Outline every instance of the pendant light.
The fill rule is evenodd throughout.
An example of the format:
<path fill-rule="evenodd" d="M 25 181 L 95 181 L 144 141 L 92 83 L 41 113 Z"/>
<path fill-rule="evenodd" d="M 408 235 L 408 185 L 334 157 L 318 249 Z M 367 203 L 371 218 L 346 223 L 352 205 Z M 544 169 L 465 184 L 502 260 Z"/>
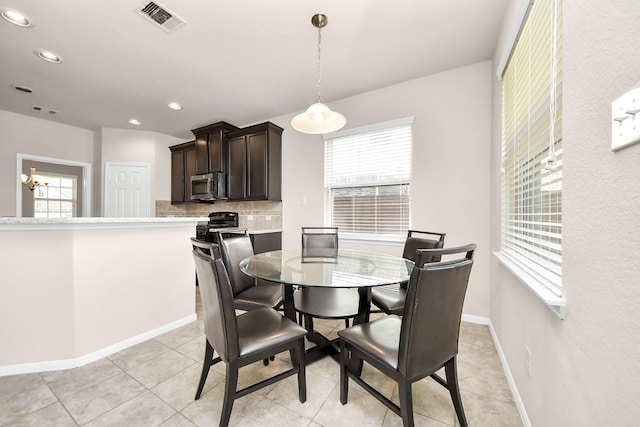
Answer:
<path fill-rule="evenodd" d="M 300 132 L 310 134 L 322 134 L 332 132 L 341 129 L 346 123 L 346 119 L 342 114 L 330 110 L 329 107 L 322 103 L 320 86 L 321 80 L 321 29 L 327 25 L 329 19 L 323 14 L 317 14 L 312 17 L 311 22 L 314 27 L 318 28 L 318 61 L 317 98 L 317 102 L 313 104 L 303 113 L 299 114 L 292 119 L 291 124 L 293 128 Z"/>

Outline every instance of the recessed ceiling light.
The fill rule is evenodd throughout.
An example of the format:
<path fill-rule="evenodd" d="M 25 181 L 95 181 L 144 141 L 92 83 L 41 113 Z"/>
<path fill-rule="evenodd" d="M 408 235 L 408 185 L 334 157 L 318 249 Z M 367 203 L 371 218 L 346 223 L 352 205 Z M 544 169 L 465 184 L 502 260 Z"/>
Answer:
<path fill-rule="evenodd" d="M 31 20 L 25 15 L 20 12 L 11 9 L 1 8 L 1 16 L 8 21 L 16 25 L 23 27 L 27 27 L 31 26 Z"/>
<path fill-rule="evenodd" d="M 129 120 L 129 122 L 130 124 L 138 126 L 141 125 L 141 122 L 136 119 L 133 119 Z"/>
<path fill-rule="evenodd" d="M 59 63 L 63 62 L 63 58 L 57 54 L 53 52 L 39 49 L 34 52 L 42 59 L 49 62 L 54 63 Z"/>
<path fill-rule="evenodd" d="M 172 102 L 168 104 L 168 107 L 174 110 L 181 110 L 183 107 L 179 104 L 175 102 Z"/>
<path fill-rule="evenodd" d="M 12 85 L 16 90 L 27 93 L 31 93 L 33 92 L 32 89 L 29 88 L 25 86 L 16 85 Z"/>

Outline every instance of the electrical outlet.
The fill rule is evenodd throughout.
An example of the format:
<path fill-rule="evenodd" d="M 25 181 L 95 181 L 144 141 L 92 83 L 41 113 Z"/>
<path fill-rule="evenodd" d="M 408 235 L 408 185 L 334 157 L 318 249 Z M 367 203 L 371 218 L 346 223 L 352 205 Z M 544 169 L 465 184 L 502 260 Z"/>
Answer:
<path fill-rule="evenodd" d="M 631 90 L 612 102 L 611 107 L 612 133 L 611 150 L 616 151 L 625 148 L 636 143 L 640 142 L 640 85 Z"/>
<path fill-rule="evenodd" d="M 271 215 L 266 215 L 265 218 L 266 221 L 270 221 L 272 219 Z"/>
<path fill-rule="evenodd" d="M 247 218 L 248 221 L 253 221 L 254 218 L 253 215 L 248 215 Z"/>
<path fill-rule="evenodd" d="M 530 378 L 532 375 L 532 353 L 529 347 L 525 346 L 526 353 L 525 358 L 526 356 L 525 362 L 527 373 Z"/>

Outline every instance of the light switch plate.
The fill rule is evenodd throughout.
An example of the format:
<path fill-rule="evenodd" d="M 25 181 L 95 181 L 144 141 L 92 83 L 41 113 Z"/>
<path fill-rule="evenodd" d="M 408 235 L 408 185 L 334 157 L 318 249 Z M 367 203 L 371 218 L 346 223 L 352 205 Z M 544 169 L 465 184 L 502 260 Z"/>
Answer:
<path fill-rule="evenodd" d="M 617 151 L 639 142 L 640 142 L 640 84 L 637 87 L 629 91 L 614 101 L 613 100 L 611 110 L 612 114 L 611 118 L 612 126 L 612 136 L 611 147 L 612 151 Z"/>

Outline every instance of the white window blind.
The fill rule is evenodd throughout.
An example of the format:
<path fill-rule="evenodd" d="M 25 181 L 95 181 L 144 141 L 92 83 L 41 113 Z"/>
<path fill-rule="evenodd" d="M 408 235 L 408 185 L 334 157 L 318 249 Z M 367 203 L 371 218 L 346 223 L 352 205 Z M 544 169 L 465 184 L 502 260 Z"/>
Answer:
<path fill-rule="evenodd" d="M 502 255 L 523 270 L 531 277 L 557 296 L 562 296 L 561 264 L 562 230 L 562 114 L 561 79 L 562 73 L 561 0 L 535 0 L 524 23 L 503 75 L 502 160 Z"/>
<path fill-rule="evenodd" d="M 412 138 L 412 118 L 385 124 L 368 129 L 353 130 L 348 133 L 331 137 L 325 140 L 325 224 L 332 226 L 338 226 L 341 236 L 363 238 L 403 237 L 410 226 L 410 189 Z"/>

